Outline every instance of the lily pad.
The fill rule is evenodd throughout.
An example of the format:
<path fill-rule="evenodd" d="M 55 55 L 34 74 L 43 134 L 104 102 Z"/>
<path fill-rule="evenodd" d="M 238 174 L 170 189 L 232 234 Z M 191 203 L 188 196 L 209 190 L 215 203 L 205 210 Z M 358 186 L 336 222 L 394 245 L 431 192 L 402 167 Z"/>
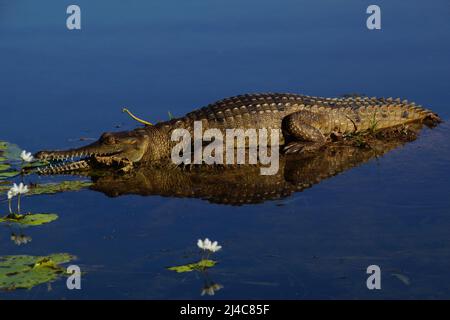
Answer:
<path fill-rule="evenodd" d="M 26 255 L 6 256 L 0 257 L 0 290 L 30 289 L 37 285 L 49 282 L 52 282 L 64 275 L 68 275 L 65 268 L 59 265 L 75 260 L 75 257 L 66 253 L 60 253 L 47 256 L 32 256 Z"/>
<path fill-rule="evenodd" d="M 29 193 L 31 195 L 49 194 L 53 194 L 61 192 L 72 191 L 77 191 L 88 187 L 92 185 L 92 182 L 88 181 L 65 181 L 58 183 L 50 183 L 31 186 Z"/>
<path fill-rule="evenodd" d="M 20 174 L 20 172 L 18 171 L 0 171 L 0 180 L 3 180 L 14 177 Z"/>
<path fill-rule="evenodd" d="M 24 164 L 23 167 L 24 172 L 27 173 L 31 172 L 33 169 L 41 167 L 46 166 L 50 163 L 49 162 L 44 160 L 34 160 L 33 162 L 27 163 Z"/>
<path fill-rule="evenodd" d="M 7 160 L 15 162 L 22 162 L 20 155 L 22 151 L 22 149 L 18 146 L 14 144 L 8 142 L 2 141 L 2 145 L 0 148 L 0 152 L 4 152 L 3 153 L 2 157 L 5 157 Z"/>
<path fill-rule="evenodd" d="M 12 165 L 13 161 L 18 161 L 20 158 L 20 148 L 12 144 L 2 141 L 0 141 L 0 180 L 4 180 L 15 176 L 19 174 L 19 171 L 15 170 Z"/>
<path fill-rule="evenodd" d="M 23 196 L 49 194 L 53 194 L 61 192 L 70 191 L 77 191 L 88 187 L 92 185 L 92 182 L 86 181 L 65 181 L 58 183 L 50 183 L 33 185 L 29 186 L 29 192 Z M 0 186 L 0 192 L 6 192 L 11 188 L 8 186 Z"/>
<path fill-rule="evenodd" d="M 11 223 L 16 224 L 27 227 L 28 226 L 37 226 L 49 223 L 58 219 L 58 215 L 51 213 L 38 213 L 34 214 L 11 214 L 5 217 L 0 218 L 0 223 Z"/>
<path fill-rule="evenodd" d="M 189 264 L 171 267 L 167 268 L 169 270 L 174 271 L 178 273 L 181 273 L 195 271 L 201 271 L 208 268 L 214 267 L 217 263 L 218 262 L 211 260 L 207 259 L 203 259 L 198 262 Z"/>

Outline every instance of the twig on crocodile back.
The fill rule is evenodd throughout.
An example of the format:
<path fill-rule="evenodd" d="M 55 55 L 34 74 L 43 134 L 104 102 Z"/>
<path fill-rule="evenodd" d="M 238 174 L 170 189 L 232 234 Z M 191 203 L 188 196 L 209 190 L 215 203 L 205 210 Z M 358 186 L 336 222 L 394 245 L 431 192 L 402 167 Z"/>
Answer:
<path fill-rule="evenodd" d="M 140 118 L 139 118 L 132 113 L 126 108 L 124 108 L 123 107 L 122 112 L 127 113 L 130 117 L 139 122 L 143 124 L 152 126 L 153 124 Z"/>

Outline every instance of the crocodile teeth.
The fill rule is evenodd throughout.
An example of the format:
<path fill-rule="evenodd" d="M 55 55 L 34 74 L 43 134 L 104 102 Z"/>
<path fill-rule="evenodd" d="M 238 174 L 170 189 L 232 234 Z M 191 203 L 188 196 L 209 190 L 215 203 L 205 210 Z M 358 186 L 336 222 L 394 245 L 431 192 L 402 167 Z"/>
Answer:
<path fill-rule="evenodd" d="M 39 168 L 38 167 L 37 172 L 40 174 L 57 174 L 83 169 L 89 168 L 89 164 L 86 161 L 82 160 L 77 162 L 67 164 L 63 164 L 54 166 L 51 164 L 43 169 Z"/>

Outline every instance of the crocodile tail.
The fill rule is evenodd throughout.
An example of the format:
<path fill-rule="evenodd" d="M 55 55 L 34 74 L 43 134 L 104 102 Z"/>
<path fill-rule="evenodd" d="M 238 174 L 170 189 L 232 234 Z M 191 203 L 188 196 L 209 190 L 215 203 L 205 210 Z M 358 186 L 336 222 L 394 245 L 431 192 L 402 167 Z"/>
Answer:
<path fill-rule="evenodd" d="M 380 108 L 372 107 L 362 107 L 360 110 L 360 115 L 363 120 L 363 129 L 373 129 L 375 128 L 379 130 L 386 129 L 413 123 L 422 123 L 428 126 L 433 127 L 443 120 L 438 115 L 430 110 L 424 108 L 413 103 L 402 102 L 382 101 L 382 104 Z"/>
<path fill-rule="evenodd" d="M 413 121 L 420 121 L 424 123 L 426 125 L 432 127 L 442 122 L 442 120 L 439 116 L 439 115 L 428 109 L 424 108 L 421 106 L 412 105 L 408 105 L 405 111 L 406 112 L 408 113 L 408 122 Z"/>

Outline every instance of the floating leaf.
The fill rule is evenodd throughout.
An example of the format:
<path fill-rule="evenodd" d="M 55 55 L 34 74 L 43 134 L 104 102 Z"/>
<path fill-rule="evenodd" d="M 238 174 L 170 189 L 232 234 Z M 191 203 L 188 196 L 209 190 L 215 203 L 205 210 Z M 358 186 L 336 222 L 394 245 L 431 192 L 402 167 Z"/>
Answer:
<path fill-rule="evenodd" d="M 0 180 L 2 180 L 14 177 L 20 174 L 20 172 L 16 171 L 10 171 L 4 172 L 6 171 L 0 171 Z"/>
<path fill-rule="evenodd" d="M 88 187 L 92 185 L 92 182 L 86 181 L 64 181 L 59 183 L 51 183 L 36 185 L 31 187 L 28 194 L 32 195 L 49 194 L 53 194 L 61 192 L 70 191 L 77 191 Z"/>
<path fill-rule="evenodd" d="M 0 218 L 0 223 L 12 223 L 27 227 L 28 226 L 38 226 L 44 224 L 49 223 L 58 219 L 58 215 L 50 213 L 38 213 L 34 214 L 11 214 L 5 217 Z"/>
<path fill-rule="evenodd" d="M 4 180 L 15 176 L 20 173 L 12 167 L 11 163 L 20 159 L 20 148 L 12 144 L 2 141 L 0 141 L 0 180 Z"/>
<path fill-rule="evenodd" d="M 14 144 L 8 142 L 2 141 L 0 141 L 1 146 L 0 147 L 0 153 L 1 157 L 6 158 L 6 160 L 11 161 L 18 161 L 22 162 L 20 155 L 22 151 L 22 149 L 18 146 Z"/>
<path fill-rule="evenodd" d="M 29 163 L 25 163 L 23 166 L 23 170 L 26 172 L 28 172 L 36 168 L 43 167 L 49 165 L 49 162 L 44 160 L 36 160 L 34 161 Z"/>
<path fill-rule="evenodd" d="M 23 196 L 35 195 L 50 194 L 54 194 L 59 192 L 72 191 L 77 191 L 90 186 L 93 182 L 85 181 L 65 181 L 58 183 L 50 183 L 34 185 L 29 186 L 29 192 Z M 6 192 L 11 188 L 8 186 L 0 186 L 0 192 Z"/>
<path fill-rule="evenodd" d="M 207 268 L 210 268 L 215 266 L 217 262 L 212 260 L 207 259 L 203 259 L 197 263 L 193 263 L 179 266 L 170 267 L 166 269 L 173 271 L 180 273 L 195 271 L 199 271 L 203 270 Z"/>
<path fill-rule="evenodd" d="M 66 253 L 62 253 L 45 256 L 30 256 L 26 255 L 6 256 L 0 257 L 0 289 L 5 290 L 26 289 L 30 289 L 35 286 L 41 284 L 54 281 L 63 275 L 67 275 L 65 268 L 61 267 L 60 264 L 69 262 L 76 257 Z"/>

